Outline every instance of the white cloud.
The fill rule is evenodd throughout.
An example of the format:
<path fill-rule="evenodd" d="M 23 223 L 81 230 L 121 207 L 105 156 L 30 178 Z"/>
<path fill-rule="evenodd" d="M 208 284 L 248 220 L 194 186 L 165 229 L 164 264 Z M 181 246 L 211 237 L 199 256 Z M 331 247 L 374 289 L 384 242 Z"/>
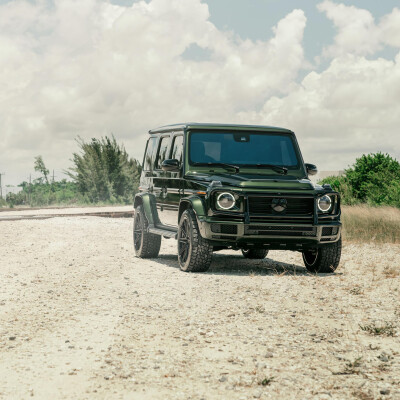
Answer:
<path fill-rule="evenodd" d="M 317 5 L 318 10 L 325 13 L 327 18 L 331 20 L 337 29 L 337 33 L 334 39 L 334 44 L 324 49 L 324 55 L 330 57 L 334 57 L 350 53 L 360 55 L 371 55 L 382 48 L 386 45 L 396 47 L 400 47 L 400 10 L 396 8 L 389 14 L 385 15 L 377 24 L 373 15 L 369 11 L 352 6 L 347 6 L 343 4 L 339 4 L 329 0 L 326 0 Z"/>
<path fill-rule="evenodd" d="M 393 47 L 400 48 L 400 10 L 395 7 L 391 13 L 383 17 L 380 23 L 380 35 L 382 42 Z"/>
<path fill-rule="evenodd" d="M 266 122 L 280 126 L 290 127 L 297 133 L 306 160 L 319 164 L 323 170 L 337 169 L 341 164 L 342 168 L 350 164 L 363 153 L 380 151 L 387 152 L 400 159 L 400 133 L 398 128 L 400 121 L 400 53 L 394 62 L 382 59 L 370 60 L 359 56 L 349 55 L 334 59 L 328 68 L 321 73 L 312 72 L 287 96 L 280 98 L 274 97 L 266 102 L 261 112 L 249 114 L 245 113 L 241 114 L 242 120 L 252 120 L 259 123 Z"/>
<path fill-rule="evenodd" d="M 163 124 L 192 120 L 203 121 L 256 123 L 289 127 L 297 131 L 306 160 L 318 162 L 321 169 L 338 169 L 353 161 L 355 156 L 364 152 L 387 150 L 399 158 L 400 92 L 399 56 L 395 61 L 366 59 L 383 45 L 398 46 L 400 10 L 396 9 L 377 23 L 369 12 L 325 1 L 319 6 L 339 29 L 333 44 L 326 52 L 332 58 L 330 66 L 324 72 L 310 72 L 301 84 L 295 83 L 298 72 L 308 64 L 304 57 L 302 42 L 306 19 L 303 10 L 294 10 L 276 24 L 269 41 L 241 40 L 231 32 L 221 31 L 210 22 L 208 6 L 199 0 L 158 0 L 136 2 L 132 7 L 120 7 L 98 0 L 55 0 L 50 8 L 45 0 L 34 3 L 18 0 L 0 6 L 0 172 L 6 172 L 9 180 L 15 170 L 15 181 L 24 180 L 32 169 L 34 156 L 41 154 L 50 169 L 60 170 L 69 166 L 72 152 L 77 150 L 74 138 L 79 135 L 86 139 L 112 133 L 124 142 L 129 153 L 141 160 L 148 129 Z M 204 61 L 189 60 L 182 56 L 193 43 L 211 53 L 209 59 Z"/>
<path fill-rule="evenodd" d="M 250 109 L 260 104 L 270 95 L 288 93 L 299 70 L 304 64 L 302 40 L 306 19 L 302 10 L 295 10 L 277 23 L 270 41 L 243 41 L 230 32 L 219 31 L 209 20 L 208 6 L 199 0 L 153 0 L 148 3 L 141 1 L 128 8 L 93 0 L 78 1 L 56 0 L 50 9 L 44 0 L 35 4 L 19 0 L 0 6 L 0 106 L 4 117 L 0 120 L 2 169 L 17 161 L 20 172 L 31 170 L 34 156 L 41 153 L 49 166 L 55 165 L 59 169 L 67 167 L 72 151 L 76 149 L 73 139 L 78 135 L 87 138 L 113 133 L 125 142 L 127 149 L 133 156 L 141 158 L 147 130 L 160 124 L 191 120 L 233 121 L 236 111 Z M 193 43 L 212 52 L 210 60 L 201 62 L 183 59 L 182 54 Z"/>

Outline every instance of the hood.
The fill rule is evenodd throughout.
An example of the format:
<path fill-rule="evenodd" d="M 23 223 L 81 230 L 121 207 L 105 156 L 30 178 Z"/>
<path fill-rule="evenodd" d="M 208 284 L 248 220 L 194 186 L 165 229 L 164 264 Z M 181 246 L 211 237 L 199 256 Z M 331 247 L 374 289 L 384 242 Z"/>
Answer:
<path fill-rule="evenodd" d="M 214 174 L 203 174 L 198 173 L 194 174 L 186 175 L 186 179 L 191 179 L 200 183 L 209 184 L 214 181 L 221 182 L 222 186 L 228 186 L 246 189 L 246 188 L 261 189 L 263 188 L 268 189 L 275 189 L 311 190 L 315 189 L 314 185 L 310 180 L 289 175 L 283 175 L 275 176 L 268 175 L 239 173 L 237 174 L 226 174 L 222 173 Z"/>

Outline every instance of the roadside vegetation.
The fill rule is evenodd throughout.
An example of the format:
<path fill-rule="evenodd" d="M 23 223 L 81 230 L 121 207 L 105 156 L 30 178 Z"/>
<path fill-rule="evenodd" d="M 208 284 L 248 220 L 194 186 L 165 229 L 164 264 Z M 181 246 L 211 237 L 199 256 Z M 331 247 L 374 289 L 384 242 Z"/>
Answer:
<path fill-rule="evenodd" d="M 330 184 L 333 188 L 341 193 L 341 198 L 342 204 L 351 205 L 357 205 L 364 204 L 372 206 L 391 206 L 400 208 L 400 163 L 387 154 L 379 153 L 364 155 L 357 159 L 353 166 L 345 170 L 344 176 L 332 176 L 324 179 L 319 183 L 324 184 Z"/>
<path fill-rule="evenodd" d="M 30 182 L 23 181 L 19 186 L 23 189 L 17 193 L 8 192 L 5 200 L 0 198 L 0 207 L 13 207 L 17 206 L 36 207 L 57 205 L 132 204 L 134 196 L 138 189 L 140 173 L 140 165 L 138 161 L 129 157 L 123 145 L 118 144 L 114 137 L 106 137 L 99 139 L 93 139 L 87 143 L 78 137 L 77 142 L 80 152 L 74 153 L 72 158 L 73 166 L 66 173 L 70 180 L 64 179 L 57 181 L 51 178 L 50 173 L 41 156 L 35 157 L 34 164 L 35 171 L 40 173 L 40 177 Z"/>
<path fill-rule="evenodd" d="M 343 238 L 345 241 L 360 242 L 383 243 L 400 243 L 400 208 L 384 206 L 378 207 L 373 207 L 366 205 L 358 205 L 354 206 L 342 206 Z"/>
<path fill-rule="evenodd" d="M 359 242 L 394 243 L 400 243 L 400 163 L 387 154 L 377 153 L 364 155 L 357 159 L 353 166 L 345 170 L 345 175 L 328 177 L 322 180 L 320 184 L 330 184 L 333 188 L 341 193 L 342 208 L 343 236 L 345 240 Z"/>

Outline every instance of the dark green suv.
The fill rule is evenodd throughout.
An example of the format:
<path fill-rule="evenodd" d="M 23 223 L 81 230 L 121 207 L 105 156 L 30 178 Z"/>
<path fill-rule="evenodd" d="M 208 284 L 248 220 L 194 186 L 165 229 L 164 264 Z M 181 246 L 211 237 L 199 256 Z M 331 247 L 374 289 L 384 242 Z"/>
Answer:
<path fill-rule="evenodd" d="M 139 190 L 134 202 L 134 244 L 136 255 L 143 258 L 158 257 L 162 237 L 177 239 L 178 262 L 182 271 L 206 271 L 210 265 L 213 251 L 228 249 L 241 250 L 244 257 L 251 259 L 263 259 L 270 249 L 300 251 L 307 269 L 312 272 L 332 272 L 338 267 L 341 251 L 340 195 L 328 185 L 314 185 L 307 177 L 318 172 L 313 164 L 304 164 L 294 132 L 287 129 L 265 126 L 231 125 L 188 123 L 162 127 L 151 131 L 145 152 Z"/>

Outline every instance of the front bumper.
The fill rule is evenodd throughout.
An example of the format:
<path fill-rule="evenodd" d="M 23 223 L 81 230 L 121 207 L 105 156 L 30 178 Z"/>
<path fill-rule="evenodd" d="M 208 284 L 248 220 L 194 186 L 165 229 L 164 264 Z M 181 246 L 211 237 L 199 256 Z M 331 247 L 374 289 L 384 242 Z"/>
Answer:
<path fill-rule="evenodd" d="M 336 242 L 340 239 L 342 226 L 340 221 L 332 222 L 328 224 L 314 225 L 274 224 L 247 224 L 238 222 L 218 221 L 208 221 L 200 218 L 198 221 L 200 232 L 203 238 L 208 239 L 216 245 L 221 245 L 224 243 L 231 246 L 240 248 L 257 247 L 264 247 L 272 249 L 300 249 L 314 247 L 318 247 L 327 244 Z"/>

